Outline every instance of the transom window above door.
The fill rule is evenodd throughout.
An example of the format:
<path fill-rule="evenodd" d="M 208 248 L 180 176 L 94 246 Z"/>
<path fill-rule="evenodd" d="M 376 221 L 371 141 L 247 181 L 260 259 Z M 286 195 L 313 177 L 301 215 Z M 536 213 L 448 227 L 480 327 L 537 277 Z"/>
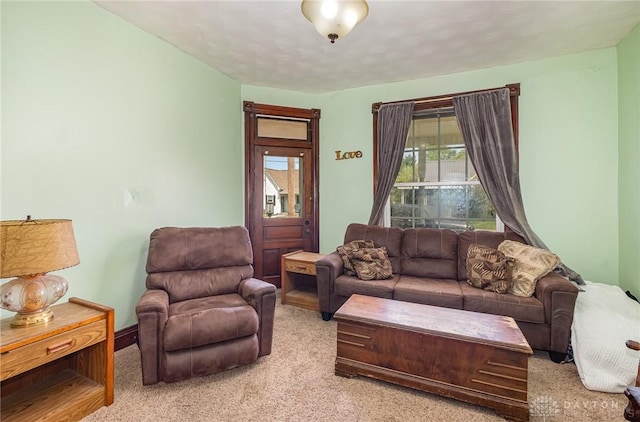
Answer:
<path fill-rule="evenodd" d="M 296 140 L 308 141 L 308 120 L 286 120 L 281 118 L 277 119 L 261 116 L 257 118 L 257 136 L 263 138 L 272 138 Z"/>

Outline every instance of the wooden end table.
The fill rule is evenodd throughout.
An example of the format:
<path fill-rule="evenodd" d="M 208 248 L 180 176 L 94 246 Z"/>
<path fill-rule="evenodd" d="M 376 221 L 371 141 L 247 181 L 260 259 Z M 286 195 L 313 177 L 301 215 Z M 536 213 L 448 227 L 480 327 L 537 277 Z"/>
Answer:
<path fill-rule="evenodd" d="M 19 328 L 10 328 L 11 318 L 3 319 L 1 323 L 0 352 L 0 388 L 2 421 L 77 421 L 103 406 L 112 404 L 114 399 L 114 309 L 77 298 L 70 298 L 68 302 L 52 306 L 54 318 L 46 324 Z"/>
<path fill-rule="evenodd" d="M 316 253 L 299 250 L 281 255 L 281 299 L 282 303 L 316 311 L 320 310 L 317 291 L 316 274 L 316 269 L 315 262 L 325 255 Z"/>

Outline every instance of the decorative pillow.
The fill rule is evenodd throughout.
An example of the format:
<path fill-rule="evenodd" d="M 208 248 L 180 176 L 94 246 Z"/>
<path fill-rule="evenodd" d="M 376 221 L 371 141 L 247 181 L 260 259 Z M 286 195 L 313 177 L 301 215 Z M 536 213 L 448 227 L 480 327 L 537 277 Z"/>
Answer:
<path fill-rule="evenodd" d="M 353 250 L 351 258 L 353 265 L 358 277 L 363 280 L 379 280 L 392 278 L 392 266 L 385 247 L 379 248 L 365 248 Z"/>
<path fill-rule="evenodd" d="M 507 292 L 511 286 L 512 282 L 512 271 L 515 264 L 515 260 L 507 256 L 498 250 L 477 244 L 471 244 L 468 249 L 467 260 L 466 264 L 467 268 L 468 283 L 475 287 L 503 294 Z"/>
<path fill-rule="evenodd" d="M 365 248 L 374 248 L 375 246 L 373 240 L 355 240 L 348 243 L 338 247 L 336 250 L 343 261 L 344 271 L 345 275 L 356 275 L 356 272 L 352 264 L 351 259 L 351 255 L 353 251 L 358 249 Z"/>
<path fill-rule="evenodd" d="M 513 283 L 510 289 L 510 293 L 518 296 L 529 297 L 533 295 L 538 280 L 546 275 L 560 264 L 560 259 L 550 251 L 523 244 L 515 241 L 505 240 L 498 246 L 498 250 L 502 252 L 509 257 L 515 258 L 516 262 L 512 275 Z"/>

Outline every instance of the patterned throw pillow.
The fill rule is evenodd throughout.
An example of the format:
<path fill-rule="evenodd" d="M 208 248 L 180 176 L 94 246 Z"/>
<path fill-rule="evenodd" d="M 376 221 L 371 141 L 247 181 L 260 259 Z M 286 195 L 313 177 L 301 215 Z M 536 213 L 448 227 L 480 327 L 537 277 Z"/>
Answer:
<path fill-rule="evenodd" d="M 468 283 L 475 287 L 503 294 L 507 292 L 511 286 L 512 282 L 512 271 L 515 264 L 515 260 L 506 256 L 498 250 L 481 245 L 475 244 L 471 244 L 468 249 L 467 260 L 467 269 Z"/>
<path fill-rule="evenodd" d="M 336 249 L 343 262 L 344 270 L 344 274 L 349 275 L 356 275 L 356 272 L 352 264 L 351 257 L 353 251 L 358 249 L 365 248 L 374 248 L 375 246 L 373 240 L 354 240 L 344 245 L 340 246 Z"/>
<path fill-rule="evenodd" d="M 379 248 L 365 248 L 353 250 L 351 258 L 358 277 L 363 280 L 379 280 L 392 278 L 392 266 L 385 247 Z"/>
<path fill-rule="evenodd" d="M 559 265 L 560 259 L 550 251 L 534 247 L 515 241 L 505 240 L 498 246 L 498 250 L 502 252 L 507 256 L 515 259 L 516 263 L 512 273 L 513 283 L 510 289 L 510 293 L 518 296 L 529 297 L 533 295 L 538 280 L 546 275 Z"/>

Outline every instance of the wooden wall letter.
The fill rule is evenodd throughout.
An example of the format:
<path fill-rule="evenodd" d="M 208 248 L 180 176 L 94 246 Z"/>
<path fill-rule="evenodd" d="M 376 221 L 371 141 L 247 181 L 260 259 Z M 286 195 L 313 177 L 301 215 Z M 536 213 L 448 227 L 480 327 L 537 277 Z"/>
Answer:
<path fill-rule="evenodd" d="M 361 151 L 354 151 L 346 152 L 342 153 L 342 151 L 338 150 L 335 151 L 336 155 L 336 160 L 352 159 L 357 158 L 362 158 L 363 155 Z"/>

